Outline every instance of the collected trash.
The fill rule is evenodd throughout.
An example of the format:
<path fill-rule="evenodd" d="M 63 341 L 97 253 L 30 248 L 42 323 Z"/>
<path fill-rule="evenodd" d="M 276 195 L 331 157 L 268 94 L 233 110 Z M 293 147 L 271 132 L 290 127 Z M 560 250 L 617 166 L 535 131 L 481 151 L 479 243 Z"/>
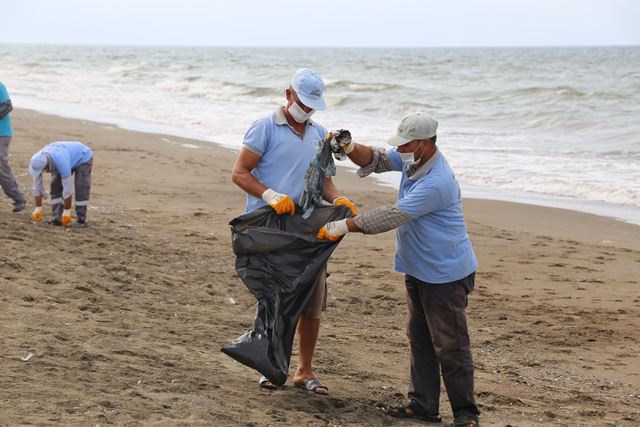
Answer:
<path fill-rule="evenodd" d="M 329 142 L 334 136 L 329 132 L 324 140 L 318 142 L 316 154 L 305 174 L 305 187 L 300 202 L 303 212 L 303 217 L 306 219 L 310 217 L 316 206 L 322 205 L 324 188 L 324 179 L 328 176 L 334 176 L 336 173 L 336 168 L 332 156 L 332 149 Z"/>
<path fill-rule="evenodd" d="M 328 139 L 330 145 L 335 158 L 340 161 L 345 160 L 349 157 L 348 156 L 343 148 L 348 145 L 352 142 L 352 138 L 350 132 L 347 130 L 341 129 L 336 131 L 332 131 L 331 135 Z"/>
<path fill-rule="evenodd" d="M 243 364 L 257 370 L 276 385 L 283 385 L 287 378 L 294 336 L 298 319 L 314 290 L 315 283 L 324 265 L 339 242 L 319 240 L 315 238 L 316 231 L 328 222 L 339 220 L 351 216 L 351 212 L 346 206 L 316 206 L 307 220 L 302 216 L 302 208 L 297 206 L 296 215 L 277 215 L 271 207 L 265 207 L 239 217 L 230 222 L 234 252 L 236 256 L 236 272 L 258 301 L 257 312 L 252 329 L 221 349 L 226 354 Z"/>

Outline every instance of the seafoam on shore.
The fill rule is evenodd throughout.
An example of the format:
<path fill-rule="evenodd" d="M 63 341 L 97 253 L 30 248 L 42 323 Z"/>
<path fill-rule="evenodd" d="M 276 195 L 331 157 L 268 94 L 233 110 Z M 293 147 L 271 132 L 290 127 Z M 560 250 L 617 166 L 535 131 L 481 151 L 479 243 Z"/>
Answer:
<path fill-rule="evenodd" d="M 97 47 L 2 45 L 0 51 L 4 59 L 1 78 L 8 86 L 19 106 L 51 113 L 115 123 L 133 129 L 176 134 L 238 147 L 251 121 L 273 110 L 281 102 L 292 71 L 299 66 L 314 66 L 325 78 L 329 109 L 314 116 L 329 128 L 349 128 L 358 141 L 382 145 L 404 113 L 417 110 L 430 112 L 440 119 L 439 141 L 467 195 L 556 206 L 593 212 L 640 222 L 640 144 L 638 137 L 640 108 L 640 48 L 414 49 L 297 49 Z"/>

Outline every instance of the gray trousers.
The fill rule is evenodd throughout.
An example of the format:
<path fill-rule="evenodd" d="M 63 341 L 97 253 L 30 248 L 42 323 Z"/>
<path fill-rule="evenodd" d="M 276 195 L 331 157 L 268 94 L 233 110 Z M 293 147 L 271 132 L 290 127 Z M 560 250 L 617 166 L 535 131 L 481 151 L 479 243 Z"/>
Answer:
<path fill-rule="evenodd" d="M 0 186 L 8 197 L 13 200 L 14 204 L 25 201 L 25 198 L 23 194 L 20 190 L 14 174 L 9 163 L 9 147 L 12 140 L 12 136 L 0 136 Z"/>
<path fill-rule="evenodd" d="M 474 396 L 474 369 L 466 320 L 467 295 L 473 290 L 475 273 L 463 279 L 445 284 L 429 284 L 407 274 L 405 279 L 409 317 L 407 331 L 411 349 L 409 397 L 417 401 L 430 415 L 439 414 L 440 380 L 441 373 L 454 416 L 465 415 L 479 415 Z"/>
<path fill-rule="evenodd" d="M 88 204 L 90 195 L 92 165 L 93 159 L 80 165 L 71 171 L 74 176 L 75 198 L 75 209 L 78 222 L 86 222 Z M 52 217 L 57 220 L 61 220 L 63 210 L 62 191 L 62 177 L 58 174 L 53 172 L 51 181 L 50 192 L 52 203 L 51 208 Z"/>

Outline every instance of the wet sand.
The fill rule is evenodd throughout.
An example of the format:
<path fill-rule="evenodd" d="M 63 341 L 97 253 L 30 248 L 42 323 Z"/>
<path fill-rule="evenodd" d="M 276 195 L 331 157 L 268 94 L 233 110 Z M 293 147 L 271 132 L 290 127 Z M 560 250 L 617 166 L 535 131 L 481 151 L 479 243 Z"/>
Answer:
<path fill-rule="evenodd" d="M 289 385 L 272 393 L 257 388 L 257 373 L 229 359 L 218 349 L 253 324 L 254 300 L 235 273 L 228 221 L 243 212 L 244 194 L 229 181 L 236 152 L 209 143 L 168 136 L 131 132 L 108 125 L 67 119 L 21 110 L 12 113 L 16 136 L 11 148 L 12 164 L 24 189 L 31 187 L 26 167 L 31 154 L 53 140 L 81 140 L 95 151 L 89 229 L 65 231 L 60 228 L 31 224 L 32 201 L 24 213 L 13 215 L 5 197 L 0 210 L 0 425 L 248 425 L 371 425 L 419 425 L 387 417 L 376 407 L 405 399 L 408 377 L 408 345 L 405 333 L 406 310 L 402 275 L 393 272 L 394 233 L 377 236 L 348 235 L 329 262 L 329 308 L 323 320 L 315 361 L 317 376 L 331 389 L 328 397 L 310 395 Z M 467 199 L 464 212 L 480 266 L 468 310 L 476 369 L 476 390 L 484 425 L 629 425 L 640 425 L 640 227 L 597 216 L 523 204 Z M 364 210 L 394 200 L 395 192 L 340 168 L 335 183 Z M 451 422 L 446 393 L 442 393 L 442 414 Z"/>

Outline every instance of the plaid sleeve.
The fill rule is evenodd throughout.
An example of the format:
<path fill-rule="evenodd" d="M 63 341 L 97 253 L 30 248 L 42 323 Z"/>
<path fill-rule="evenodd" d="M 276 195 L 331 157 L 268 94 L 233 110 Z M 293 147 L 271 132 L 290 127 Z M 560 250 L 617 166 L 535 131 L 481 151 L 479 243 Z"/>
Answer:
<path fill-rule="evenodd" d="M 390 171 L 394 170 L 392 161 L 391 156 L 388 151 L 382 148 L 378 147 L 371 147 L 372 151 L 372 160 L 369 164 L 359 168 L 357 171 L 357 175 L 362 178 L 366 177 L 372 173 L 381 173 Z"/>
<path fill-rule="evenodd" d="M 369 211 L 354 218 L 354 221 L 358 227 L 362 230 L 364 234 L 377 234 L 391 230 L 396 228 L 412 219 L 412 217 L 403 212 L 395 205 L 387 205 Z"/>

